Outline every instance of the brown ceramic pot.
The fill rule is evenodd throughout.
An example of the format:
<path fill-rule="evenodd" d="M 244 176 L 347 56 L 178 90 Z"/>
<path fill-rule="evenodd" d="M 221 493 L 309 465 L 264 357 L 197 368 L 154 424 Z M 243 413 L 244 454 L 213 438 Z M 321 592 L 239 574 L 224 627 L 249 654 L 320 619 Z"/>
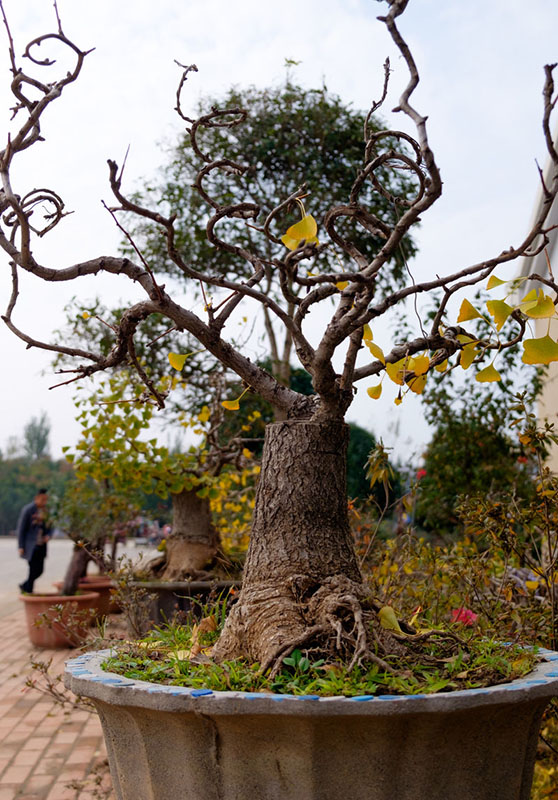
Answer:
<path fill-rule="evenodd" d="M 78 583 L 78 589 L 82 592 L 89 592 L 93 591 L 99 593 L 99 600 L 97 606 L 97 611 L 96 618 L 100 619 L 111 613 L 116 613 L 119 609 L 118 605 L 114 602 L 111 596 L 111 590 L 114 585 L 110 577 L 102 575 L 92 575 L 80 579 Z M 61 591 L 63 584 L 61 581 L 53 582 L 53 586 Z"/>
<path fill-rule="evenodd" d="M 76 647 L 83 644 L 88 632 L 91 615 L 86 614 L 87 610 L 95 610 L 99 600 L 99 594 L 96 590 L 85 593 L 69 596 L 50 594 L 24 594 L 20 596 L 24 604 L 29 637 L 32 644 L 37 647 L 54 649 Z M 35 624 L 43 614 L 50 621 L 39 625 Z M 75 614 L 80 619 L 72 619 Z M 61 611 L 55 607 L 62 607 Z"/>

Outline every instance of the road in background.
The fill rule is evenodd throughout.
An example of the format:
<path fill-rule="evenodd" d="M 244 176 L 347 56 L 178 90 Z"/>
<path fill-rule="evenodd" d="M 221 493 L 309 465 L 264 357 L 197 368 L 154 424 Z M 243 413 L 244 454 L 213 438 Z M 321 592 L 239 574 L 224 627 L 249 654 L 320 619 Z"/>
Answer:
<path fill-rule="evenodd" d="M 18 585 L 28 576 L 28 563 L 18 555 L 17 542 L 15 537 L 0 537 L 0 617 L 11 613 L 20 607 L 19 599 L 20 593 Z M 54 581 L 62 580 L 71 557 L 73 542 L 68 539 L 52 539 L 48 545 L 48 554 L 43 575 L 35 583 L 35 591 L 56 593 L 56 589 L 52 585 Z M 133 559 L 139 558 L 142 551 L 148 558 L 155 553 L 154 548 L 138 547 L 132 542 L 127 544 L 125 548 L 119 547 L 118 555 L 126 554 Z M 90 568 L 92 572 L 97 570 Z"/>

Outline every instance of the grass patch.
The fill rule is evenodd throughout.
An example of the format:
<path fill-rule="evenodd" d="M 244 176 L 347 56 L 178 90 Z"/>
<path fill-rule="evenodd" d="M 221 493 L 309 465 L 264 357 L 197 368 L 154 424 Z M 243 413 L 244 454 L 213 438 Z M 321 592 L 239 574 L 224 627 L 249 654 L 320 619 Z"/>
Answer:
<path fill-rule="evenodd" d="M 237 660 L 217 664 L 211 658 L 211 647 L 219 635 L 222 622 L 214 617 L 205 617 L 212 622 L 203 630 L 203 625 L 170 625 L 159 627 L 140 640 L 121 644 L 114 656 L 104 660 L 103 668 L 128 678 L 170 685 L 226 691 L 264 692 L 295 695 L 346 696 L 393 694 L 399 695 L 430 694 L 495 685 L 519 678 L 530 672 L 537 660 L 536 651 L 524 649 L 517 645 L 508 646 L 473 633 L 466 641 L 448 637 L 444 631 L 436 632 L 426 640 L 418 641 L 409 636 L 409 654 L 385 659 L 397 673 L 390 673 L 375 665 L 357 666 L 350 672 L 341 664 L 313 658 L 312 652 L 298 649 L 283 659 L 282 668 L 274 678 L 261 672 L 259 664 Z"/>

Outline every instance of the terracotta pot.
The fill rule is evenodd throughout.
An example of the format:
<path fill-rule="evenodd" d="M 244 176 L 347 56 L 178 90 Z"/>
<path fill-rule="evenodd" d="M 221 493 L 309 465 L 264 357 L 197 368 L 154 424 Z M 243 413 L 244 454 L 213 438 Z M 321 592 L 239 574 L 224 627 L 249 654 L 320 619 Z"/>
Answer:
<path fill-rule="evenodd" d="M 70 596 L 50 594 L 24 594 L 20 596 L 24 604 L 29 637 L 32 644 L 37 647 L 46 648 L 68 648 L 80 646 L 86 639 L 90 623 L 90 615 L 85 612 L 95 609 L 99 600 L 99 592 L 91 592 Z M 60 616 L 60 622 L 46 623 L 39 625 L 34 624 L 42 614 L 52 620 Z M 81 620 L 72 620 L 72 616 L 80 611 Z M 54 606 L 63 606 L 62 612 L 57 611 Z"/>
<path fill-rule="evenodd" d="M 183 800 L 186 796 L 202 800 L 347 800 L 529 800 L 541 716 L 551 697 L 558 695 L 558 653 L 543 651 L 544 660 L 527 677 L 493 687 L 419 696 L 303 697 L 176 687 L 131 680 L 103 671 L 100 666 L 109 651 L 82 655 L 67 663 L 65 685 L 77 694 L 92 699 L 102 722 L 115 793 L 118 800 Z"/>
<path fill-rule="evenodd" d="M 118 605 L 113 599 L 111 593 L 114 583 L 110 577 L 101 575 L 92 575 L 79 579 L 78 586 L 78 590 L 86 592 L 93 591 L 99 593 L 99 597 L 97 618 L 99 619 L 106 616 L 111 613 L 116 613 L 121 610 Z M 60 590 L 64 584 L 61 581 L 53 582 L 53 586 Z"/>

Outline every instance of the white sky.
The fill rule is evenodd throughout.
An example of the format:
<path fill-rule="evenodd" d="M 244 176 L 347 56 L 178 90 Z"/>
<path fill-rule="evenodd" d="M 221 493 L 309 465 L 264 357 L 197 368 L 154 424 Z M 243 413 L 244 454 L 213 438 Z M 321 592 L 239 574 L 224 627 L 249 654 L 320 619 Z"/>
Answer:
<path fill-rule="evenodd" d="M 284 58 L 303 60 L 294 77 L 310 89 L 324 82 L 346 102 L 364 110 L 381 93 L 383 60 L 390 54 L 393 69 L 392 93 L 383 113 L 390 125 L 411 130 L 404 117 L 388 114 L 406 80 L 406 71 L 377 15 L 385 12 L 386 4 L 368 0 L 284 0 L 267 4 L 253 0 L 160 0 L 156 4 L 147 0 L 58 0 L 65 32 L 82 48 L 97 48 L 87 59 L 82 76 L 49 111 L 42 124 L 46 143 L 38 144 L 21 157 L 12 183 L 19 194 L 44 186 L 57 190 L 74 213 L 34 249 L 43 264 L 60 267 L 103 254 L 115 254 L 119 236 L 100 199 L 108 200 L 106 158 L 121 162 L 127 146 L 132 145 L 125 176 L 131 189 L 142 176 L 151 176 L 163 159 L 157 143 L 172 138 L 182 128 L 173 108 L 179 71 L 173 62 L 196 63 L 200 72 L 190 78 L 184 101 L 194 105 L 199 95 L 224 92 L 231 84 L 264 86 L 284 81 Z M 429 135 L 444 181 L 444 196 L 425 218 L 417 237 L 421 251 L 412 266 L 416 279 L 456 269 L 517 244 L 527 230 L 538 187 L 535 160 L 546 161 L 541 126 L 543 64 L 558 60 L 558 3 L 554 0 L 530 0 L 528 11 L 524 0 L 412 0 L 399 26 L 415 54 L 422 80 L 413 104 L 429 118 Z M 3 363 L 0 402 L 0 448 L 35 415 L 45 409 L 52 422 L 51 453 L 57 457 L 63 444 L 73 444 L 77 435 L 71 387 L 47 390 L 61 379 L 51 373 L 49 353 L 30 351 L 0 323 L 0 345 Z M 63 305 L 77 292 L 85 299 L 101 294 L 106 304 L 118 301 L 128 289 L 124 280 L 109 278 L 66 287 L 23 279 L 15 322 L 36 338 L 48 338 L 51 330 L 63 323 Z M 419 452 L 428 435 L 418 401 L 410 396 L 397 408 L 391 394 L 376 403 L 366 398 L 364 385 L 348 417 L 377 433 L 404 458 Z M 51 0 L 4 0 L 19 55 L 30 38 L 56 28 Z M 11 104 L 7 53 L 0 62 L 0 123 L 6 132 Z M 0 257 L 0 307 L 5 308 L 10 286 L 6 257 Z"/>

